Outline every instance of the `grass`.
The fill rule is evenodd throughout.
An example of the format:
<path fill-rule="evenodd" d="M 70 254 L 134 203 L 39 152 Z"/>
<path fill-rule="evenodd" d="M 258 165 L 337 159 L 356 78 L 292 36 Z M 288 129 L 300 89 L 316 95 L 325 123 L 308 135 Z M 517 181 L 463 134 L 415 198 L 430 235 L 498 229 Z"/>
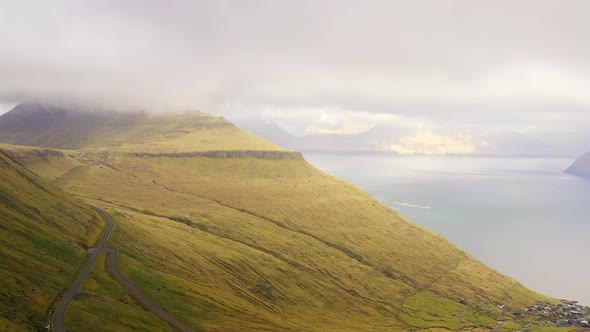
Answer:
<path fill-rule="evenodd" d="M 385 303 L 361 300 L 359 294 L 353 294 L 343 285 L 339 285 L 328 271 L 336 269 L 346 279 L 345 271 L 354 272 L 350 258 L 337 252 L 324 249 L 326 255 L 332 254 L 333 262 L 327 261 L 323 268 L 300 268 L 273 254 L 258 250 L 250 245 L 209 233 L 166 218 L 151 216 L 127 210 L 116 209 L 114 214 L 118 227 L 113 237 L 113 245 L 122 251 L 121 270 L 139 287 L 178 317 L 193 325 L 200 326 L 205 330 L 247 330 L 301 328 L 308 330 L 324 330 L 329 327 L 348 326 L 350 330 L 380 330 L 393 324 L 399 328 L 400 324 L 386 320 L 378 309 L 391 312 L 396 309 Z M 357 277 L 370 277 L 372 272 L 365 268 L 365 272 L 359 271 Z M 390 290 L 384 287 L 385 294 L 395 294 L 396 289 L 389 285 Z M 356 265 L 356 269 L 363 270 L 363 266 Z M 386 278 L 375 275 L 376 280 Z M 307 249 L 302 246 L 299 250 Z"/>
<path fill-rule="evenodd" d="M 497 316 L 494 312 L 490 313 L 482 310 L 476 310 L 469 308 L 462 312 L 462 316 L 465 322 L 467 322 L 471 325 L 479 326 L 492 327 L 496 325 L 497 320 Z"/>
<path fill-rule="evenodd" d="M 90 273 L 81 288 L 82 294 L 71 303 L 66 316 L 66 325 L 69 331 L 107 331 L 111 332 L 124 331 L 173 331 L 172 327 L 144 308 L 127 294 L 126 290 L 112 279 L 106 269 L 106 253 L 101 253 L 98 258 Z"/>
<path fill-rule="evenodd" d="M 75 168 L 81 166 L 81 164 L 65 152 L 51 149 L 19 146 L 0 144 L 0 151 L 3 151 L 29 170 L 47 180 L 52 181 L 65 175 Z M 77 156 L 77 152 L 70 151 L 69 153 Z"/>
<path fill-rule="evenodd" d="M 537 328 L 534 328 L 533 331 L 538 332 L 562 332 L 579 330 L 578 328 L 566 327 L 541 327 Z"/>
<path fill-rule="evenodd" d="M 405 300 L 403 304 L 403 310 L 399 313 L 398 317 L 409 325 L 417 327 L 429 327 L 436 326 L 456 330 L 469 325 L 459 320 L 458 315 L 463 312 L 466 308 L 465 306 L 448 299 L 442 298 L 430 292 L 418 292 Z"/>
<path fill-rule="evenodd" d="M 0 329 L 1 331 L 10 332 L 29 331 L 29 329 L 23 325 L 19 324 L 4 317 L 0 316 Z"/>
<path fill-rule="evenodd" d="M 24 330 L 43 329 L 46 323 L 47 310 L 55 297 L 70 281 L 84 259 L 85 251 L 79 243 L 91 244 L 98 238 L 103 226 L 93 211 L 64 192 L 52 186 L 14 162 L 3 154 L 0 154 L 0 255 L 0 306 L 1 318 Z"/>

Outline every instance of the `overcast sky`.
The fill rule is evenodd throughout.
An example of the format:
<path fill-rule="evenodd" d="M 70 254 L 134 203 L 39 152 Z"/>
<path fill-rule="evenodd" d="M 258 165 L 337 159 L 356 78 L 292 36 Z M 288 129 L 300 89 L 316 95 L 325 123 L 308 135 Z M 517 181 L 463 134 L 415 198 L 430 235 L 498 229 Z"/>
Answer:
<path fill-rule="evenodd" d="M 421 131 L 452 131 L 510 129 L 547 141 L 562 141 L 563 149 L 589 149 L 590 145 L 586 131 L 590 124 L 590 1 L 439 0 L 377 1 L 254 1 L 22 1 L 0 1 L 0 112 L 16 102 L 29 100 L 89 103 L 103 107 L 155 109 L 159 111 L 197 109 L 234 118 L 256 115 L 296 134 L 331 132 L 350 133 L 363 131 L 378 123 L 388 123 Z"/>

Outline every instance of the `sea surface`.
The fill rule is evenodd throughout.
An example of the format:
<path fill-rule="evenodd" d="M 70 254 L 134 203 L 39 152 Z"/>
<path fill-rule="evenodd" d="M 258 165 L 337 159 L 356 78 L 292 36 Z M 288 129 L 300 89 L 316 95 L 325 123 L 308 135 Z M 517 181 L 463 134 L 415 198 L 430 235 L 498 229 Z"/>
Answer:
<path fill-rule="evenodd" d="M 550 296 L 580 301 L 583 305 L 590 305 L 590 180 L 562 173 L 574 160 L 567 158 L 443 157 L 305 153 L 305 158 L 313 165 L 330 174 L 348 180 L 418 224 L 441 234 L 476 258 L 500 272 L 515 278 L 529 288 Z"/>

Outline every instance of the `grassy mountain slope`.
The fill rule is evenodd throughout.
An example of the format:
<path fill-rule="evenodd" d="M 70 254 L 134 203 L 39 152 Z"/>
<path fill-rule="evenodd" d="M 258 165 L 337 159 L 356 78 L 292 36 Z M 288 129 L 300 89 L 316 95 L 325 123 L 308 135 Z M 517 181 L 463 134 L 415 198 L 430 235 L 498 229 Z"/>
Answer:
<path fill-rule="evenodd" d="M 130 296 L 123 287 L 113 280 L 106 270 L 106 253 L 102 253 L 99 257 L 91 272 L 89 277 L 82 286 L 84 293 L 75 301 L 70 306 L 67 317 L 66 325 L 70 331 L 109 331 L 113 332 L 120 331 L 152 331 L 156 332 L 167 331 L 174 331 L 171 327 L 147 311 Z"/>
<path fill-rule="evenodd" d="M 61 190 L 52 186 L 14 161 L 4 153 L 0 151 L 0 258 L 0 320 L 0 331 L 43 329 L 46 323 L 46 311 L 55 297 L 69 282 L 85 256 L 85 251 L 79 243 L 90 245 L 98 238 L 103 227 L 94 212 Z"/>
<path fill-rule="evenodd" d="M 74 155 L 81 155 L 76 152 L 68 152 L 52 149 L 23 146 L 17 146 L 4 144 L 0 144 L 0 150 L 13 159 L 18 161 L 24 167 L 47 180 L 54 181 L 69 173 L 74 169 L 83 165 L 75 159 Z"/>
<path fill-rule="evenodd" d="M 455 316 L 460 312 L 472 310 L 475 304 L 484 321 L 490 322 L 505 316 L 495 305 L 502 302 L 516 311 L 543 297 L 483 265 L 442 238 L 408 221 L 347 182 L 325 175 L 302 160 L 275 160 L 150 157 L 125 156 L 117 154 L 102 159 L 104 167 L 96 166 L 63 184 L 67 190 L 97 200 L 125 216 L 120 223 L 130 227 L 129 220 L 157 219 L 178 231 L 176 236 L 170 231 L 157 231 L 158 225 L 151 226 L 153 231 L 140 230 L 148 225 L 136 222 L 119 243 L 122 252 L 143 263 L 142 274 L 152 275 L 147 280 L 160 279 L 171 271 L 194 271 L 194 265 L 227 279 L 221 285 L 210 278 L 186 277 L 184 289 L 194 289 L 194 283 L 204 283 L 207 296 L 226 299 L 223 303 L 210 303 L 204 313 L 193 315 L 195 308 L 185 308 L 196 321 L 216 313 L 206 327 L 224 329 L 214 324 L 243 311 L 244 299 L 235 289 L 249 291 L 251 310 L 261 316 L 268 310 L 266 324 L 293 328 L 303 321 L 314 321 L 305 329 L 354 326 L 351 330 L 380 330 L 393 327 L 402 328 L 441 326 L 459 328 L 470 325 Z M 204 238 L 186 248 L 182 247 L 181 234 L 189 231 Z M 223 251 L 210 253 L 212 240 L 223 241 Z M 273 269 L 289 272 L 275 273 L 259 268 L 268 260 Z M 258 282 L 268 286 L 268 294 L 255 292 Z M 166 241 L 177 239 L 172 246 L 181 249 L 171 253 Z M 171 289 L 161 289 L 151 295 L 157 298 Z M 182 303 L 202 303 L 205 299 L 187 300 Z M 431 302 L 439 303 L 437 312 L 428 306 Z M 157 283 L 148 284 L 145 289 L 160 288 Z M 109 183 L 121 184 L 113 193 Z M 206 252 L 216 258 L 199 259 Z M 146 252 L 159 252 L 155 257 L 146 257 Z M 295 285 L 283 284 L 290 279 L 298 280 Z M 307 299 L 318 297 L 318 302 L 307 303 Z M 371 322 L 364 326 L 354 325 L 367 320 Z M 236 247 L 238 252 L 234 254 L 225 253 Z M 129 270 L 129 278 L 134 279 L 134 270 Z M 467 301 L 468 306 L 458 303 L 462 298 Z M 259 262 L 248 262 L 257 257 Z"/>
<path fill-rule="evenodd" d="M 220 120 L 201 114 L 162 118 L 166 129 L 146 131 L 139 141 L 131 137 L 136 124 L 119 127 L 120 135 L 128 140 L 112 145 L 113 140 L 90 136 L 87 141 L 102 142 L 77 145 L 86 152 L 79 165 L 60 177 L 59 185 L 66 190 L 107 210 L 114 218 L 116 228 L 108 244 L 119 249 L 121 272 L 153 299 L 187 324 L 209 331 L 278 330 L 353 330 L 374 331 L 437 328 L 456 330 L 471 326 L 495 326 L 496 320 L 511 320 L 511 313 L 545 297 L 525 288 L 517 282 L 487 267 L 439 236 L 412 223 L 351 184 L 323 173 L 299 158 L 274 158 L 285 151 L 265 141 L 243 139 L 249 136 L 234 127 L 209 139 L 211 128 L 201 124 Z M 265 150 L 266 154 L 248 154 L 238 159 L 226 154 L 207 157 L 190 153 L 209 150 Z M 183 125 L 189 134 L 167 140 L 162 133 Z M 19 137 L 18 127 L 12 127 L 11 138 Z M 58 148 L 72 148 L 68 143 L 52 145 Z M 506 304 L 505 311 L 496 307 L 498 303 Z"/>

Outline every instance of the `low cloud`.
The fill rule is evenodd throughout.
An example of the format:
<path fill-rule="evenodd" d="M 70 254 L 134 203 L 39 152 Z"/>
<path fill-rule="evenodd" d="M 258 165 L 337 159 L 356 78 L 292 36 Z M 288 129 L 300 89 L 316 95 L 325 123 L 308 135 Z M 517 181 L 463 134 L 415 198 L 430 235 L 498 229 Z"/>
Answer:
<path fill-rule="evenodd" d="M 194 109 L 235 116 L 259 117 L 297 133 L 358 132 L 376 123 L 386 122 L 422 130 L 458 130 L 484 128 L 524 129 L 529 134 L 548 139 L 547 132 L 573 131 L 581 137 L 589 124 L 590 97 L 586 92 L 590 84 L 589 1 L 449 1 L 422 0 L 399 2 L 338 0 L 285 2 L 281 1 L 176 1 L 172 4 L 158 1 L 116 1 L 84 2 L 69 0 L 43 2 L 23 0 L 4 4 L 0 16 L 0 102 L 37 101 L 92 105 L 99 108 L 144 109 L 161 112 Z"/>

